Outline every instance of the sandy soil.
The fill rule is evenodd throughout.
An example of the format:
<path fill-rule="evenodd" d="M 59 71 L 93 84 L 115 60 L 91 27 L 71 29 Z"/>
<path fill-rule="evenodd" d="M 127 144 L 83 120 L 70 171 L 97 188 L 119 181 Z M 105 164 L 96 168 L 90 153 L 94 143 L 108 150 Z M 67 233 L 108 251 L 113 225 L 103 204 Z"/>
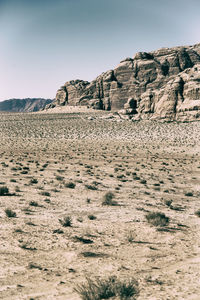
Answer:
<path fill-rule="evenodd" d="M 45 110 L 43 110 L 36 113 L 39 114 L 50 114 L 54 113 L 52 114 L 63 113 L 77 113 L 86 112 L 90 112 L 94 113 L 94 109 L 90 108 L 86 106 L 73 106 L 67 105 L 69 106 L 56 106 L 56 107 Z"/>
<path fill-rule="evenodd" d="M 76 112 L 68 114 L 45 113 L 25 114 L 0 114 L 0 125 L 1 146 L 0 151 L 1 162 L 0 167 L 0 189 L 6 186 L 9 190 L 8 195 L 0 195 L 0 218 L 1 226 L 0 239 L 0 298 L 5 300 L 38 299 L 79 300 L 80 296 L 74 289 L 88 277 L 105 278 L 113 274 L 121 279 L 135 278 L 139 284 L 138 300 L 200 299 L 200 218 L 196 213 L 200 208 L 200 122 L 184 123 L 164 123 L 144 121 L 136 122 L 118 122 L 98 118 L 103 112 Z M 150 224 L 145 217 L 151 212 L 162 212 L 169 218 L 169 224 L 163 227 Z M 107 192 L 112 192 L 118 205 L 102 205 L 103 198 Z M 71 226 L 65 227 L 62 221 L 66 216 L 71 218 Z M 16 213 L 16 217 L 9 217 L 6 213 L 6 208 Z"/>

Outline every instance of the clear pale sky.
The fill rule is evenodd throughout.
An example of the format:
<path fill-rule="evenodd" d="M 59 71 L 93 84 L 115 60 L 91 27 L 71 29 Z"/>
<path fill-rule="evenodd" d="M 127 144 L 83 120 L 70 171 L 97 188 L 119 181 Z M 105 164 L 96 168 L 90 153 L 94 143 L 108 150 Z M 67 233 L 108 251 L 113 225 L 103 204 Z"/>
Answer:
<path fill-rule="evenodd" d="M 151 51 L 163 47 L 169 47 L 181 45 L 190 45 L 200 42 L 200 0 L 76 0 L 0 0 L 0 99 L 35 97 L 54 98 L 57 89 L 67 81 L 74 79 L 81 79 L 90 81 L 103 72 L 113 68 L 124 58 L 131 57 L 138 51 Z"/>

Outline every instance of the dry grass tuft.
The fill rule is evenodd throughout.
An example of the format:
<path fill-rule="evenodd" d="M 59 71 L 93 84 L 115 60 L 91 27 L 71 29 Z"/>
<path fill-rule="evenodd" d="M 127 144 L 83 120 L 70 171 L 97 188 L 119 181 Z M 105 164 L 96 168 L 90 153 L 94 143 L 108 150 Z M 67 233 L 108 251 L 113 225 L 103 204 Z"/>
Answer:
<path fill-rule="evenodd" d="M 81 297 L 81 299 L 86 300 L 95 300 L 108 299 L 112 298 L 117 297 L 117 299 L 136 299 L 139 293 L 138 284 L 136 280 L 132 279 L 128 281 L 123 281 L 118 279 L 114 276 L 111 276 L 105 279 L 100 279 L 98 278 L 94 279 L 86 278 L 87 282 L 84 284 L 78 286 L 75 290 Z"/>

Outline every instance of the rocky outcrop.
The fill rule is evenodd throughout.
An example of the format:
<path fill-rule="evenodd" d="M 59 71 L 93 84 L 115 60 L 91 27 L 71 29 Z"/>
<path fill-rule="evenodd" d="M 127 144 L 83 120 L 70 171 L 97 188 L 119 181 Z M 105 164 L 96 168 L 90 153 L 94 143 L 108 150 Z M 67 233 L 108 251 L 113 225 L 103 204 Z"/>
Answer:
<path fill-rule="evenodd" d="M 153 118 L 175 119 L 179 120 L 184 119 L 192 119 L 200 117 L 200 64 L 196 64 L 193 68 L 188 68 L 184 71 L 180 73 L 164 85 L 162 88 L 149 90 L 142 94 L 137 108 L 138 116 L 135 118 L 146 118 L 145 116 Z"/>
<path fill-rule="evenodd" d="M 0 102 L 0 111 L 15 112 L 33 112 L 41 110 L 48 104 L 52 103 L 53 100 L 51 99 L 33 98 L 28 98 L 24 99 L 11 99 Z"/>
<path fill-rule="evenodd" d="M 90 83 L 82 80 L 70 81 L 64 84 L 65 85 L 58 90 L 55 101 L 49 107 L 60 105 L 86 105 L 92 108 L 116 111 L 121 110 L 122 114 L 132 115 L 132 119 L 151 118 L 178 119 L 185 118 L 199 118 L 200 85 L 199 72 L 200 64 L 200 44 L 192 46 L 169 48 L 164 48 L 151 52 L 139 52 L 132 58 L 128 58 L 124 60 L 113 70 L 108 71 L 102 74 Z"/>

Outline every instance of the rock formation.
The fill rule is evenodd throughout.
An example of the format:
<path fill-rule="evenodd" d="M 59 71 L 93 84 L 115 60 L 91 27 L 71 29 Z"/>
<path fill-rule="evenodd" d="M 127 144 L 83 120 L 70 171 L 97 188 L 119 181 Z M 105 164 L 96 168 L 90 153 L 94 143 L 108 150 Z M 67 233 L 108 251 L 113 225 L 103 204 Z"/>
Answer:
<path fill-rule="evenodd" d="M 49 99 L 35 98 L 27 98 L 25 99 L 11 99 L 0 102 L 0 111 L 15 112 L 33 112 L 38 111 L 44 109 L 44 107 L 52 102 L 54 100 Z"/>
<path fill-rule="evenodd" d="M 122 61 L 115 69 L 103 73 L 91 82 L 78 80 L 66 82 L 57 92 L 55 101 L 46 108 L 60 105 L 86 105 L 96 109 L 100 109 L 116 111 L 121 110 L 122 114 L 132 115 L 132 119 L 140 119 L 161 118 L 173 120 L 184 119 L 194 119 L 200 117 L 200 43 L 192 46 L 169 48 L 163 48 L 149 53 L 143 52 L 139 52 L 132 58 L 128 58 Z"/>

